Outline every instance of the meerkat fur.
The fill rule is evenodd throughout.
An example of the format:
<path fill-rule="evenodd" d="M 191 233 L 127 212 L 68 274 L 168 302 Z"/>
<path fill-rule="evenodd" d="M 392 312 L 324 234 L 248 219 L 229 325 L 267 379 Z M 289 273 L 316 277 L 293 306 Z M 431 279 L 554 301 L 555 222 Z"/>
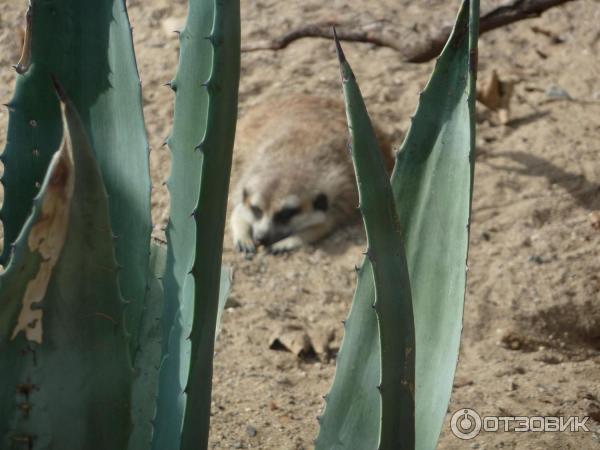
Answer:
<path fill-rule="evenodd" d="M 348 147 L 348 130 L 343 102 L 304 94 L 268 101 L 249 109 L 239 120 L 232 176 L 234 183 L 232 202 L 231 230 L 235 248 L 247 255 L 255 254 L 258 246 L 263 245 L 272 253 L 286 252 L 317 241 L 346 222 L 357 213 L 358 194 Z M 393 160 L 389 142 L 378 132 L 380 146 L 386 165 L 390 168 Z"/>

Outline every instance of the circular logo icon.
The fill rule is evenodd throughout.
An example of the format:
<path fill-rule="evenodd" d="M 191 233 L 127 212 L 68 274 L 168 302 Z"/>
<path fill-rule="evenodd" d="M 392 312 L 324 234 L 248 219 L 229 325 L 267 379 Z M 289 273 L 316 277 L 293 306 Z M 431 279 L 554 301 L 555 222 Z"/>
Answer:
<path fill-rule="evenodd" d="M 451 429 L 453 434 L 457 437 L 464 440 L 469 440 L 475 438 L 480 433 L 482 426 L 482 422 L 481 418 L 477 412 L 471 409 L 460 409 L 454 413 L 451 419 Z"/>

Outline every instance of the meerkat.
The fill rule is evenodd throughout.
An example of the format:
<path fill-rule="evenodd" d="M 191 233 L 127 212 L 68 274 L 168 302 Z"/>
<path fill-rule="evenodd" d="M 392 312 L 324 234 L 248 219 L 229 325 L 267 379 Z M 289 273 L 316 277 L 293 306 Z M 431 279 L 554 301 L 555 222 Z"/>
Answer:
<path fill-rule="evenodd" d="M 297 95 L 269 101 L 248 110 L 239 121 L 234 154 L 231 230 L 235 248 L 249 256 L 253 255 L 260 245 L 272 253 L 286 252 L 317 241 L 348 220 L 357 213 L 358 196 L 351 158 L 348 149 L 349 134 L 343 102 L 317 96 Z M 376 128 L 382 155 L 388 169 L 392 166 L 393 158 L 389 141 Z"/>

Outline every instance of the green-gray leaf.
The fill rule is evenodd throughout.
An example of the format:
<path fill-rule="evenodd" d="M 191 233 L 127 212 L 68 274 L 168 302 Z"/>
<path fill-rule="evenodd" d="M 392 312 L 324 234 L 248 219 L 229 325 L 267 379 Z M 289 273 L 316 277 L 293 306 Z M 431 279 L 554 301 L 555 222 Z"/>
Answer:
<path fill-rule="evenodd" d="M 107 199 L 101 176 L 82 124 L 71 103 L 67 101 L 64 111 L 69 130 L 62 150 L 57 153 L 35 204 L 33 213 L 16 243 L 15 252 L 7 270 L 0 279 L 0 311 L 3 315 L 0 337 L 0 372 L 3 378 L 0 387 L 0 447 L 41 450 L 49 448 L 83 448 L 93 450 L 125 448 L 130 430 L 130 396 L 132 373 L 123 317 L 124 303 L 120 294 Z M 19 313 L 16 323 L 12 313 L 6 322 L 5 310 L 14 311 L 16 305 Z M 12 267 L 28 267 L 23 274 Z M 37 267 L 37 274 L 30 269 Z"/>
<path fill-rule="evenodd" d="M 344 93 L 351 138 L 351 151 L 357 179 L 360 202 L 368 243 L 367 258 L 371 265 L 375 298 L 373 310 L 364 312 L 370 316 L 376 313 L 381 347 L 380 378 L 375 385 L 365 385 L 363 389 L 381 393 L 381 403 L 375 414 L 381 419 L 371 429 L 360 429 L 368 443 L 369 448 L 375 445 L 381 449 L 414 450 L 415 336 L 412 303 L 408 270 L 400 228 L 390 184 L 374 131 L 353 73 L 343 54 L 339 42 L 335 35 L 342 76 Z M 329 448 L 342 440 L 347 448 L 351 442 L 356 442 L 356 436 L 340 436 L 336 415 L 344 416 L 345 398 L 352 396 L 352 384 L 346 384 L 347 390 L 335 389 L 330 393 L 326 413 L 322 419 L 318 448 Z M 360 302 L 372 301 L 371 293 L 362 298 L 356 298 Z"/>
<path fill-rule="evenodd" d="M 222 248 L 228 187 L 237 112 L 237 94 L 239 78 L 240 44 L 239 1 L 191 0 L 187 23 L 180 35 L 181 51 L 177 74 L 171 85 L 176 93 L 174 128 L 168 143 L 172 152 L 172 171 L 168 185 L 171 196 L 171 212 L 167 235 L 169 251 L 165 276 L 165 308 L 163 316 L 163 329 L 165 357 L 161 366 L 156 431 L 153 448 L 159 450 L 206 448 L 208 444 L 212 379 L 212 359 L 219 302 Z"/>
<path fill-rule="evenodd" d="M 412 290 L 416 337 L 416 449 L 427 450 L 435 448 L 447 408 L 458 355 L 464 296 L 473 168 L 474 134 L 474 104 L 477 30 L 480 4 L 477 0 L 464 0 L 454 30 L 437 64 L 431 79 L 422 96 L 411 128 L 399 154 L 392 180 L 392 185 L 404 240 Z M 335 379 L 327 401 L 324 421 L 333 407 L 332 427 L 338 428 L 337 435 L 327 440 L 324 449 L 360 448 L 375 449 L 378 443 L 369 437 L 378 424 L 378 395 L 368 388 L 380 378 L 380 352 L 377 320 L 370 310 L 374 297 L 372 265 L 366 260 L 359 274 L 357 289 L 346 325 L 346 332 L 338 359 Z M 324 434 L 321 427 L 317 445 Z M 339 398 L 334 407 L 332 398 Z"/>
<path fill-rule="evenodd" d="M 5 167 L 3 181 L 5 192 L 2 213 L 5 236 L 1 262 L 6 266 L 10 255 L 10 245 L 14 242 L 31 210 L 32 202 L 46 173 L 49 161 L 61 142 L 62 125 L 60 108 L 50 80 L 54 75 L 65 88 L 79 112 L 96 156 L 109 197 L 109 211 L 112 230 L 116 237 L 116 256 L 121 268 L 119 279 L 123 295 L 128 302 L 127 315 L 128 329 L 132 330 L 131 349 L 134 354 L 137 348 L 137 323 L 140 319 L 147 282 L 148 251 L 151 231 L 150 206 L 150 181 L 147 143 L 141 105 L 141 88 L 136 66 L 130 29 L 124 0 L 32 0 L 31 21 L 27 31 L 31 38 L 30 65 L 20 68 L 25 73 L 18 77 L 15 94 L 9 105 L 10 110 L 7 144 L 2 157 Z"/>
<path fill-rule="evenodd" d="M 437 63 L 430 81 L 422 94 L 413 124 L 398 155 L 392 183 L 405 240 L 414 304 L 417 355 L 416 360 L 416 448 L 420 450 L 434 450 L 447 412 L 459 350 L 465 292 L 475 145 L 475 123 L 474 119 L 479 7 L 479 0 L 464 0 L 453 32 Z"/>
<path fill-rule="evenodd" d="M 161 361 L 161 317 L 164 300 L 164 291 L 162 282 L 166 261 L 166 246 L 157 242 L 152 244 L 149 265 L 149 285 L 145 300 L 139 336 L 140 345 L 134 365 L 134 376 L 132 398 L 132 412 L 133 428 L 127 450 L 148 450 L 151 444 L 154 428 L 152 423 L 156 413 L 159 365 Z"/>

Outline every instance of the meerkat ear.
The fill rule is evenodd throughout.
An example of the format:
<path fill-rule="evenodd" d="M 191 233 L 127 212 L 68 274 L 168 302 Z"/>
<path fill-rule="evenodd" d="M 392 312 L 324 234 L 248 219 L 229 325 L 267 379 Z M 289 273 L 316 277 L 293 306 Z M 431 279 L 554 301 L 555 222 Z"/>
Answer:
<path fill-rule="evenodd" d="M 319 193 L 315 198 L 313 201 L 313 206 L 314 210 L 327 211 L 328 207 L 328 199 L 327 195 L 323 193 Z"/>

